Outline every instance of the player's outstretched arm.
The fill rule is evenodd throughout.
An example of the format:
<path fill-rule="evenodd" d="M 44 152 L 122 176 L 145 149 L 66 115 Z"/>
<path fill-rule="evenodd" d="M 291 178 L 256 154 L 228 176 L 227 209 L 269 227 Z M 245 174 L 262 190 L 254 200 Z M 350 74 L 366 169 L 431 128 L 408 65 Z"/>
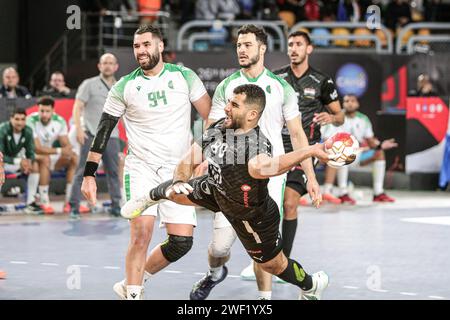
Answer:
<path fill-rule="evenodd" d="M 259 154 L 251 159 L 248 164 L 248 171 L 251 177 L 258 179 L 265 179 L 282 174 L 290 170 L 292 167 L 306 159 L 311 157 L 315 157 L 324 162 L 328 162 L 330 159 L 329 155 L 325 152 L 323 144 L 317 144 L 305 147 L 274 158 L 270 157 L 266 154 Z"/>
<path fill-rule="evenodd" d="M 112 131 L 117 124 L 119 118 L 103 112 L 97 129 L 97 132 L 90 149 L 85 166 L 84 176 L 81 188 L 82 193 L 91 205 L 96 205 L 96 193 L 97 189 L 95 179 L 95 174 L 98 168 L 99 163 L 105 150 Z"/>

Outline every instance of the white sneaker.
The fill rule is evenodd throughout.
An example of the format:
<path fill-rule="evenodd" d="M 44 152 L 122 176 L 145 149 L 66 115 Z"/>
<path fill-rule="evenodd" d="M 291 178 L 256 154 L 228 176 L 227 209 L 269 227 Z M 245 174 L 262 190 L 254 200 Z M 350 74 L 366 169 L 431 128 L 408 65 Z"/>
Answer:
<path fill-rule="evenodd" d="M 254 271 L 253 262 L 251 262 L 249 266 L 248 266 L 244 269 L 242 271 L 240 275 L 240 276 L 242 280 L 251 281 L 256 281 L 256 277 Z"/>
<path fill-rule="evenodd" d="M 319 271 L 319 272 L 313 274 L 312 276 L 313 288 L 307 291 L 301 291 L 299 298 L 299 300 L 320 300 L 324 290 L 328 287 L 329 283 L 329 278 L 327 274 L 323 271 Z"/>
<path fill-rule="evenodd" d="M 121 209 L 121 214 L 124 218 L 131 219 L 135 218 L 139 216 L 148 208 L 158 203 L 163 200 L 157 201 L 152 200 L 148 194 L 145 196 L 140 198 L 128 200 L 125 204 Z"/>
<path fill-rule="evenodd" d="M 121 281 L 114 284 L 113 289 L 114 291 L 121 300 L 126 300 L 127 296 L 127 292 L 126 288 L 125 279 Z"/>

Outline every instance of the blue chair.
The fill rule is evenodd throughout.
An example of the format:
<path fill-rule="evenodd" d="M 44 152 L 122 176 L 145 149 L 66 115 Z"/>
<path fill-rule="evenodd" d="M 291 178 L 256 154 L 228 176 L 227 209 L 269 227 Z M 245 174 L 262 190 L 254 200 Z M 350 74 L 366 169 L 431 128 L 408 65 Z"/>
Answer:
<path fill-rule="evenodd" d="M 315 36 L 329 36 L 330 34 L 329 30 L 325 28 L 314 28 L 311 32 L 311 38 L 313 38 L 313 40 L 312 41 L 315 46 L 322 47 L 328 47 L 330 43 L 330 40 L 328 39 L 314 39 Z"/>

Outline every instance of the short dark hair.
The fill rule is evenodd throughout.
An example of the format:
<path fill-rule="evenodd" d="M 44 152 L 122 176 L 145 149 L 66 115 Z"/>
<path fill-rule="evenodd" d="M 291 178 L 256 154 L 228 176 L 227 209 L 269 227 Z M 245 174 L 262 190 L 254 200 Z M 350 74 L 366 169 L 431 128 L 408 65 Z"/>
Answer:
<path fill-rule="evenodd" d="M 251 33 L 255 34 L 256 40 L 260 42 L 265 45 L 267 45 L 267 40 L 268 36 L 263 27 L 257 27 L 256 25 L 250 24 L 245 24 L 238 29 L 238 35 Z"/>
<path fill-rule="evenodd" d="M 56 75 L 63 75 L 61 76 L 65 77 L 64 73 L 62 71 L 56 70 L 52 72 L 51 75 L 51 76 L 55 74 Z"/>
<path fill-rule="evenodd" d="M 38 105 L 51 106 L 53 109 L 54 107 L 55 102 L 54 99 L 50 96 L 43 96 L 39 98 L 37 102 Z"/>
<path fill-rule="evenodd" d="M 17 108 L 14 108 L 10 115 L 10 118 L 12 118 L 17 114 L 21 114 L 27 116 L 26 111 L 24 108 L 20 107 L 15 107 Z"/>
<path fill-rule="evenodd" d="M 163 36 L 160 29 L 158 27 L 151 25 L 145 24 L 141 24 L 135 32 L 135 36 L 137 34 L 152 33 L 152 35 L 157 37 L 158 38 L 162 41 L 163 40 Z"/>
<path fill-rule="evenodd" d="M 288 39 L 292 37 L 296 37 L 299 36 L 304 38 L 308 45 L 311 45 L 311 39 L 308 33 L 303 31 L 294 31 L 288 35 Z"/>
<path fill-rule="evenodd" d="M 259 107 L 259 111 L 260 115 L 261 115 L 265 108 L 266 102 L 266 97 L 263 89 L 260 87 L 256 85 L 252 84 L 244 84 L 236 87 L 233 91 L 234 94 L 245 94 L 246 96 L 245 100 L 244 100 L 246 104 L 251 104 L 256 105 Z"/>

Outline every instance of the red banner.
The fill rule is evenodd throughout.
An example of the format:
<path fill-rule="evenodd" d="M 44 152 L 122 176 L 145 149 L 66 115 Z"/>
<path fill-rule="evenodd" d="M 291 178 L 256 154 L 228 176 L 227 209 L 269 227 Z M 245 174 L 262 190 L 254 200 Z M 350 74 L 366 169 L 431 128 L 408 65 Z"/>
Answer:
<path fill-rule="evenodd" d="M 407 120 L 411 120 L 414 119 L 420 122 L 430 133 L 434 137 L 438 143 L 444 139 L 446 135 L 449 116 L 449 110 L 447 105 L 438 97 L 409 97 L 407 100 Z"/>

